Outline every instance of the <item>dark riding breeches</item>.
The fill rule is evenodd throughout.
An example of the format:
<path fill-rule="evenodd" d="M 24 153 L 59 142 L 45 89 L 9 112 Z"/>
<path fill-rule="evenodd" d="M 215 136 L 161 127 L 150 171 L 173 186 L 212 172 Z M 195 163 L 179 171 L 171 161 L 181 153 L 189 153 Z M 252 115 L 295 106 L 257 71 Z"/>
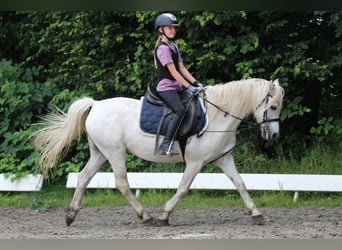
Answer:
<path fill-rule="evenodd" d="M 165 136 L 165 138 L 170 139 L 173 137 L 180 122 L 185 113 L 185 108 L 183 104 L 182 103 L 180 96 L 178 92 L 173 90 L 168 90 L 170 91 L 162 91 L 158 92 L 161 97 L 166 104 L 173 110 L 174 114 L 173 114 L 172 118 L 167 126 L 167 130 Z"/>

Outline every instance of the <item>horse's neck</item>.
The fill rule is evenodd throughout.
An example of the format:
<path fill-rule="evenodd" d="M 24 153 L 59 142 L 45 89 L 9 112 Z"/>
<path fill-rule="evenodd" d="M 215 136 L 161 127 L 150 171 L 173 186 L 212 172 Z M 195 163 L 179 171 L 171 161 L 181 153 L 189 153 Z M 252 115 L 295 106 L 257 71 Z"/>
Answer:
<path fill-rule="evenodd" d="M 238 83 L 227 83 L 220 85 L 214 86 L 208 90 L 207 96 L 208 100 L 214 103 L 223 110 L 232 116 L 237 117 L 242 119 L 249 115 L 253 111 L 255 104 L 255 97 L 253 94 L 253 87 L 249 85 L 241 87 Z M 219 116 L 225 113 L 212 106 L 210 110 L 213 116 Z"/>

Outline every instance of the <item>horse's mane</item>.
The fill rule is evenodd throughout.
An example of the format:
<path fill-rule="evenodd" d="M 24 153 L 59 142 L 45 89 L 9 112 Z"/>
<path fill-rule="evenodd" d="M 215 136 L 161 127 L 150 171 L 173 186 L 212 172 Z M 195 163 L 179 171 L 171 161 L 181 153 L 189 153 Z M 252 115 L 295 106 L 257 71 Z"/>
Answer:
<path fill-rule="evenodd" d="M 214 102 L 218 106 L 235 115 L 240 115 L 244 116 L 252 112 L 261 102 L 266 96 L 269 91 L 272 96 L 269 100 L 267 106 L 261 108 L 267 109 L 277 101 L 282 106 L 282 99 L 284 95 L 284 91 L 282 87 L 275 85 L 270 81 L 263 79 L 252 78 L 250 79 L 242 80 L 223 83 L 208 87 L 208 99 Z"/>

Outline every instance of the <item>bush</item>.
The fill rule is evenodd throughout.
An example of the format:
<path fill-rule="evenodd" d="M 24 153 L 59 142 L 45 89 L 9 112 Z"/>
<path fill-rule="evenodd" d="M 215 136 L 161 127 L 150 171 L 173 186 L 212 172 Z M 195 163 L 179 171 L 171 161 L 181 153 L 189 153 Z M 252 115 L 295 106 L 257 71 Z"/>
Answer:
<path fill-rule="evenodd" d="M 2 118 L 0 121 L 0 173 L 13 173 L 21 175 L 24 173 L 33 173 L 37 171 L 36 166 L 37 158 L 32 145 L 30 138 L 34 129 L 32 125 L 38 118 L 37 115 L 45 111 L 44 104 L 47 98 L 51 98 L 53 87 L 47 83 L 41 83 L 35 79 L 39 74 L 40 68 L 35 67 L 27 69 L 18 64 L 14 64 L 9 60 L 2 59 L 0 62 L 0 81 L 1 85 L 0 92 L 0 115 Z"/>

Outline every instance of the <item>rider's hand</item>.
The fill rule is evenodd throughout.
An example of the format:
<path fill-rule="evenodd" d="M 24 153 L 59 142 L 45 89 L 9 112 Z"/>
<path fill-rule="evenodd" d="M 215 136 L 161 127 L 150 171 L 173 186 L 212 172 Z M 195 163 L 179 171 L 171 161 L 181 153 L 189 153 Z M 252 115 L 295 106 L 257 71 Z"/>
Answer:
<path fill-rule="evenodd" d="M 192 85 L 196 87 L 204 88 L 205 85 L 202 83 L 196 80 Z"/>
<path fill-rule="evenodd" d="M 189 85 L 189 87 L 187 89 L 188 92 L 192 94 L 197 95 L 199 93 L 200 89 L 199 87 L 195 87 L 191 85 Z"/>

